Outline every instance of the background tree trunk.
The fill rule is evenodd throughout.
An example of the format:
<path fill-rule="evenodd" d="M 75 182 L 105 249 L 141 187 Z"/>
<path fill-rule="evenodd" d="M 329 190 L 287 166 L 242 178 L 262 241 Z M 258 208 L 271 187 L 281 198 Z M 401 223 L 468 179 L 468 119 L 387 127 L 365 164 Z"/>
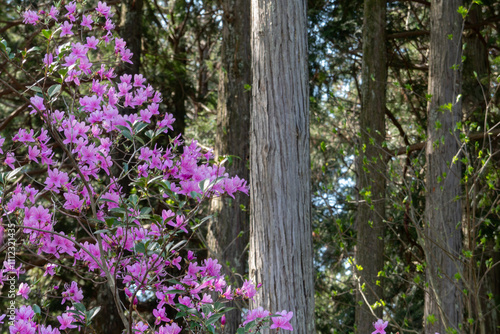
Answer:
<path fill-rule="evenodd" d="M 262 283 L 262 287 L 253 303 L 276 312 L 284 309 L 295 312 L 291 322 L 296 333 L 315 333 L 314 314 L 314 299 L 311 219 L 308 88 L 306 0 L 252 0 L 252 72 L 253 76 L 250 145 L 250 213 L 250 248 L 249 261 L 250 277 L 257 283 Z"/>
<path fill-rule="evenodd" d="M 230 163 L 225 163 L 226 171 L 231 175 L 237 175 L 241 178 L 248 180 L 249 176 L 248 166 L 251 92 L 245 89 L 245 85 L 251 85 L 250 7 L 250 0 L 223 0 L 222 7 L 224 12 L 223 17 L 222 43 L 221 50 L 221 67 L 219 73 L 218 105 L 215 156 L 219 157 L 223 155 L 234 155 Z M 248 195 L 240 193 L 233 199 L 229 197 L 213 199 L 211 203 L 214 217 L 209 226 L 208 237 L 209 249 L 214 252 L 216 257 L 230 266 L 237 274 L 244 275 L 246 267 L 247 259 L 245 248 L 248 244 L 249 220 L 248 209 L 250 200 Z M 235 333 L 241 320 L 241 312 L 238 308 L 226 314 L 226 322 L 225 333 Z M 230 275 L 232 282 L 242 283 L 241 276 L 237 275 Z"/>
<path fill-rule="evenodd" d="M 495 334 L 500 333 L 498 308 L 495 307 L 495 298 L 488 298 L 488 292 L 495 296 L 500 296 L 500 286 L 498 282 L 500 271 L 499 267 L 488 270 L 484 263 L 480 266 L 476 265 L 487 259 L 496 259 L 493 263 L 498 261 L 499 253 L 495 251 L 494 242 L 487 242 L 484 248 L 477 246 L 481 235 L 489 233 L 480 227 L 479 221 L 482 217 L 482 213 L 477 204 L 479 196 L 493 196 L 483 176 L 469 178 L 465 185 L 466 194 L 471 190 L 471 196 L 466 196 L 467 202 L 464 206 L 463 224 L 462 228 L 464 236 L 463 246 L 465 251 L 470 251 L 472 256 L 466 260 L 464 270 L 464 277 L 468 285 L 469 294 L 465 304 L 467 317 L 476 320 L 471 324 L 468 331 L 483 334 Z M 464 120 L 481 124 L 489 124 L 487 113 L 487 104 L 490 97 L 490 75 L 489 52 L 486 41 L 478 28 L 470 28 L 464 35 L 464 54 L 465 58 L 463 72 L 463 97 L 462 108 Z M 473 27 L 484 19 L 480 5 L 468 3 L 466 7 L 470 8 L 467 17 L 467 22 Z M 470 162 L 478 170 L 484 166 L 477 157 L 482 150 L 490 144 L 490 138 L 483 138 L 477 147 L 470 145 L 468 149 L 470 156 L 477 158 L 475 162 Z"/>
<path fill-rule="evenodd" d="M 359 204 L 356 218 L 357 236 L 356 254 L 357 274 L 359 287 L 356 297 L 356 329 L 358 333 L 368 333 L 374 330 L 372 324 L 375 320 L 369 308 L 382 298 L 383 290 L 378 274 L 384 267 L 384 234 L 386 174 L 385 156 L 382 146 L 386 136 L 385 116 L 386 102 L 385 94 L 387 77 L 385 28 L 386 24 L 386 0 L 364 0 L 363 44 L 362 89 L 362 105 L 360 117 L 360 124 L 361 138 L 359 150 L 358 173 Z M 378 319 L 382 317 L 382 306 L 373 309 Z"/>
<path fill-rule="evenodd" d="M 429 69 L 429 84 L 428 93 L 431 97 L 428 106 L 428 135 L 426 147 L 427 172 L 426 179 L 426 203 L 424 227 L 425 231 L 426 273 L 427 284 L 424 310 L 425 334 L 445 333 L 448 326 L 457 330 L 462 318 L 461 288 L 455 279 L 455 273 L 463 274 L 458 260 L 461 248 L 461 186 L 461 165 L 458 160 L 454 163 L 454 157 L 459 153 L 460 141 L 455 130 L 456 124 L 462 120 L 461 100 L 457 99 L 461 91 L 461 56 L 462 48 L 461 37 L 463 19 L 457 12 L 462 0 L 434 0 L 431 6 L 431 31 Z"/>
<path fill-rule="evenodd" d="M 123 63 L 120 72 L 130 74 L 138 74 L 141 67 L 142 36 L 143 28 L 142 30 L 143 10 L 143 0 L 123 0 L 121 14 L 120 34 L 127 44 L 127 46 L 133 54 L 131 60 L 133 64 L 127 63 Z"/>

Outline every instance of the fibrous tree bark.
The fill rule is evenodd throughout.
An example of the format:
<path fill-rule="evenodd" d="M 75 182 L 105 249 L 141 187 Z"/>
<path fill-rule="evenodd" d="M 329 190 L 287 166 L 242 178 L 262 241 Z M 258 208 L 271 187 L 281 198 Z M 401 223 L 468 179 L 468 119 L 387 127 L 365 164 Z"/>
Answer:
<path fill-rule="evenodd" d="M 231 175 L 237 175 L 241 178 L 248 180 L 249 176 L 248 164 L 249 148 L 250 114 L 251 92 L 245 87 L 251 84 L 250 14 L 250 0 L 222 0 L 223 14 L 223 23 L 221 53 L 221 67 L 219 73 L 217 124 L 215 155 L 220 158 L 224 155 L 234 156 L 225 165 L 225 171 Z M 209 226 L 208 241 L 210 251 L 214 252 L 216 257 L 225 263 L 239 275 L 230 275 L 230 281 L 241 284 L 241 278 L 245 272 L 247 260 L 246 249 L 248 243 L 249 221 L 248 208 L 250 200 L 246 194 L 239 193 L 233 199 L 229 197 L 213 199 L 211 205 L 214 212 L 214 217 Z M 237 309 L 226 314 L 226 320 L 225 333 L 235 333 L 241 320 L 241 311 Z"/>
<path fill-rule="evenodd" d="M 124 0 L 122 3 L 120 33 L 122 37 L 133 54 L 132 59 L 131 57 L 132 64 L 124 63 L 122 71 L 126 72 L 128 74 L 138 74 L 141 66 L 142 34 L 143 6 L 143 0 Z"/>
<path fill-rule="evenodd" d="M 358 333 L 369 333 L 373 327 L 372 323 L 376 320 L 372 313 L 378 318 L 382 318 L 382 309 L 380 301 L 383 293 L 381 278 L 377 274 L 384 268 L 384 244 L 386 169 L 383 146 L 386 132 L 385 118 L 386 102 L 385 94 L 387 75 L 385 30 L 386 22 L 386 0 L 364 0 L 363 38 L 362 89 L 362 104 L 360 116 L 360 130 L 361 134 L 357 166 L 359 197 L 359 204 L 356 218 L 357 234 L 356 257 L 356 275 L 358 279 L 358 288 L 356 298 L 356 329 Z"/>
<path fill-rule="evenodd" d="M 314 302 L 311 218 L 309 131 L 306 0 L 251 0 L 252 87 L 252 101 L 250 141 L 250 244 L 249 263 L 250 277 L 257 283 L 261 283 L 262 287 L 253 303 L 276 312 L 286 309 L 295 313 L 291 323 L 296 333 L 314 333 Z"/>
<path fill-rule="evenodd" d="M 455 275 L 463 273 L 459 260 L 461 248 L 461 224 L 462 220 L 461 195 L 461 166 L 459 157 L 460 143 L 456 129 L 456 124 L 462 120 L 461 102 L 459 96 L 461 89 L 462 16 L 456 11 L 462 4 L 462 0 L 434 0 L 431 7 L 431 29 L 429 67 L 429 93 L 426 153 L 427 168 L 426 181 L 426 204 L 424 220 L 424 241 L 426 256 L 426 289 L 424 313 L 425 334 L 446 333 L 448 328 L 458 330 L 462 317 L 461 289 Z"/>
<path fill-rule="evenodd" d="M 469 333 L 477 332 L 481 334 L 495 334 L 500 332 L 499 323 L 499 309 L 494 307 L 495 299 L 488 296 L 500 296 L 500 287 L 498 280 L 500 269 L 496 268 L 488 269 L 486 265 L 477 265 L 487 259 L 499 259 L 499 253 L 494 251 L 493 242 L 487 242 L 485 248 L 480 247 L 480 237 L 485 234 L 479 222 L 484 219 L 477 199 L 483 196 L 492 196 L 490 187 L 485 182 L 484 173 L 477 173 L 472 177 L 468 178 L 464 183 L 465 200 L 463 222 L 464 251 L 471 255 L 465 260 L 464 273 L 465 287 L 469 292 L 464 303 L 466 310 L 467 317 L 476 321 L 469 324 Z M 483 125 L 488 124 L 488 105 L 490 96 L 490 70 L 488 45 L 481 33 L 481 27 L 477 24 L 483 20 L 481 4 L 466 4 L 469 9 L 466 19 L 470 27 L 464 34 L 463 94 L 462 107 L 464 120 Z M 481 151 L 487 150 L 492 142 L 490 137 L 484 137 L 479 140 L 478 145 L 469 145 L 467 150 L 471 159 L 469 163 L 473 164 L 476 170 L 486 167 L 479 157 Z M 489 130 L 487 125 L 484 130 Z"/>

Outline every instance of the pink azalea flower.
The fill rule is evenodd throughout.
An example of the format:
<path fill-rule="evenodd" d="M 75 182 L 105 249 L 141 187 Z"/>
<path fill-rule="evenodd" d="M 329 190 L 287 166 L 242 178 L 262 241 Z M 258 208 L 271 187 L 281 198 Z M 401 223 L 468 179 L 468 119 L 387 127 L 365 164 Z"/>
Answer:
<path fill-rule="evenodd" d="M 165 307 L 153 310 L 153 314 L 155 318 L 155 325 L 158 325 L 162 322 L 168 322 L 171 320 L 166 316 L 165 311 Z"/>
<path fill-rule="evenodd" d="M 194 306 L 190 298 L 186 296 L 184 297 L 180 297 L 179 295 L 178 300 L 178 302 L 181 304 L 191 308 L 192 307 Z"/>
<path fill-rule="evenodd" d="M 46 186 L 45 189 L 47 190 L 51 190 L 57 193 L 59 193 L 59 188 L 65 186 L 69 179 L 68 174 L 64 172 L 62 172 L 57 169 L 50 170 L 49 168 L 48 172 L 48 176 L 45 181 Z"/>
<path fill-rule="evenodd" d="M 270 327 L 270 329 L 281 328 L 287 330 L 293 331 L 293 328 L 289 322 L 293 316 L 293 312 L 288 312 L 285 310 L 281 311 L 283 312 L 278 312 L 277 314 L 282 316 L 278 317 L 272 317 L 271 319 L 273 323 Z"/>
<path fill-rule="evenodd" d="M 16 160 L 14 156 L 14 153 L 10 152 L 7 152 L 7 156 L 4 162 L 7 165 L 12 169 L 15 169 L 14 162 L 15 164 Z"/>
<path fill-rule="evenodd" d="M 70 36 L 75 34 L 71 31 L 73 24 L 71 24 L 67 21 L 65 21 L 61 27 L 61 32 L 60 37 L 62 37 L 66 35 Z"/>
<path fill-rule="evenodd" d="M 14 194 L 11 199 L 7 204 L 7 208 L 8 212 L 12 212 L 18 208 L 25 208 L 25 204 L 24 206 L 27 197 L 25 194 L 17 193 L 19 194 Z"/>
<path fill-rule="evenodd" d="M 82 15 L 82 19 L 81 26 L 85 26 L 86 27 L 90 30 L 92 30 L 92 25 L 90 25 L 94 22 L 91 15 L 90 14 L 88 15 Z"/>
<path fill-rule="evenodd" d="M 58 265 L 54 264 L 51 263 L 46 265 L 46 270 L 44 274 L 42 275 L 45 276 L 49 275 L 51 276 L 55 275 L 55 270 L 57 266 Z"/>
<path fill-rule="evenodd" d="M 116 27 L 115 26 L 110 19 L 107 19 L 104 26 L 104 29 L 108 31 L 112 30 Z"/>
<path fill-rule="evenodd" d="M 33 203 L 35 202 L 35 197 L 36 195 L 39 191 L 31 186 L 32 185 L 29 185 L 25 187 L 25 191 L 27 195 L 29 200 Z"/>
<path fill-rule="evenodd" d="M 60 330 L 64 330 L 67 328 L 76 328 L 77 326 L 71 324 L 75 321 L 75 320 L 72 315 L 71 315 L 67 313 L 63 313 L 62 316 L 57 316 L 58 321 L 62 324 L 61 325 L 59 328 Z"/>
<path fill-rule="evenodd" d="M 18 289 L 17 295 L 20 295 L 26 299 L 28 299 L 28 295 L 31 289 L 27 283 L 21 283 L 19 286 L 19 291 Z"/>
<path fill-rule="evenodd" d="M 245 280 L 241 288 L 236 289 L 235 294 L 238 295 L 242 296 L 246 298 L 251 299 L 255 296 L 256 292 L 256 290 L 254 284 L 247 280 Z"/>
<path fill-rule="evenodd" d="M 113 16 L 109 14 L 113 14 L 110 12 L 111 8 L 104 2 L 99 1 L 97 6 L 96 11 L 102 15 L 106 18 Z"/>
<path fill-rule="evenodd" d="M 39 163 L 38 159 L 37 159 L 40 155 L 41 151 L 39 150 L 37 146 L 29 146 L 28 149 L 28 156 L 29 160 L 34 161 L 37 163 Z"/>
<path fill-rule="evenodd" d="M 173 323 L 170 325 L 163 326 L 158 329 L 160 330 L 154 333 L 156 334 L 178 334 L 181 332 L 182 328 L 177 325 L 176 323 Z"/>
<path fill-rule="evenodd" d="M 76 19 L 74 15 L 73 14 L 75 13 L 76 9 L 76 4 L 74 1 L 65 6 L 65 7 L 68 11 L 68 12 L 65 16 L 72 22 L 74 22 Z"/>
<path fill-rule="evenodd" d="M 131 49 L 125 49 L 124 52 L 121 53 L 121 59 L 124 63 L 125 62 L 132 64 L 131 57 L 132 59 L 133 53 L 129 50 Z"/>
<path fill-rule="evenodd" d="M 116 38 L 115 41 L 115 54 L 117 54 L 123 52 L 126 45 L 126 42 L 121 38 Z"/>
<path fill-rule="evenodd" d="M 13 326 L 9 326 L 9 332 L 12 334 L 22 333 L 23 334 L 35 334 L 36 332 L 36 323 L 31 321 L 20 320 L 16 320 Z"/>
<path fill-rule="evenodd" d="M 66 201 L 64 205 L 64 208 L 68 210 L 78 210 L 82 208 L 84 200 L 79 197 L 78 195 L 71 193 L 64 193 L 64 198 L 65 196 Z"/>
<path fill-rule="evenodd" d="M 148 325 L 143 323 L 141 320 L 140 322 L 133 325 L 133 329 L 139 332 L 139 333 L 143 333 L 148 327 Z"/>
<path fill-rule="evenodd" d="M 243 325 L 247 325 L 246 324 L 257 319 L 261 319 L 266 317 L 270 315 L 270 312 L 266 310 L 265 310 L 261 307 L 257 307 L 259 308 L 249 311 L 246 315 L 246 319 L 243 323 Z"/>
<path fill-rule="evenodd" d="M 69 287 L 66 283 L 65 288 L 67 289 L 62 293 L 63 299 L 61 304 L 64 304 L 66 300 L 70 300 L 74 303 L 78 303 L 83 299 L 83 295 L 82 290 L 78 288 L 78 286 L 76 282 L 72 281 L 71 285 Z"/>
<path fill-rule="evenodd" d="M 92 37 L 86 37 L 86 38 L 87 43 L 84 45 L 90 49 L 96 49 L 99 42 L 99 40 L 94 36 L 90 36 Z"/>
<path fill-rule="evenodd" d="M 204 292 L 202 300 L 200 302 L 203 304 L 209 304 L 213 303 L 213 300 L 210 295 L 209 295 L 205 293 Z"/>
<path fill-rule="evenodd" d="M 144 84 L 143 84 L 146 80 L 143 76 L 142 74 L 135 74 L 134 77 L 134 81 L 133 86 L 136 87 L 141 87 L 145 88 Z"/>
<path fill-rule="evenodd" d="M 48 15 L 56 21 L 58 21 L 57 16 L 59 15 L 59 11 L 55 6 L 51 6 L 51 8 Z"/>
<path fill-rule="evenodd" d="M 186 233 L 188 233 L 188 232 L 185 226 L 188 224 L 184 221 L 184 217 L 182 216 L 177 216 L 176 219 L 176 223 L 173 222 L 173 220 L 171 220 L 166 224 L 178 229 L 176 228 L 180 229 Z"/>
<path fill-rule="evenodd" d="M 387 327 L 388 323 L 388 321 L 385 321 L 385 323 L 382 319 L 378 319 L 377 322 L 373 323 L 375 330 L 372 334 L 385 334 L 385 328 Z"/>
<path fill-rule="evenodd" d="M 60 334 L 60 333 L 59 329 L 55 328 L 52 328 L 51 324 L 46 327 L 47 326 L 42 325 L 40 329 L 40 334 Z"/>
<path fill-rule="evenodd" d="M 35 314 L 31 306 L 25 306 L 23 305 L 17 310 L 16 315 L 16 320 L 23 320 L 28 322 L 32 319 Z"/>
<path fill-rule="evenodd" d="M 181 270 L 180 261 L 181 263 L 182 257 L 179 256 L 177 257 L 171 261 L 171 265 L 175 266 L 178 270 Z"/>
<path fill-rule="evenodd" d="M 24 18 L 23 23 L 25 24 L 29 24 L 36 25 L 39 19 L 39 18 L 36 12 L 35 11 L 27 10 L 23 15 Z"/>
<path fill-rule="evenodd" d="M 50 52 L 49 54 L 45 54 L 43 61 L 43 62 L 47 67 L 51 65 L 53 61 L 53 56 Z"/>
<path fill-rule="evenodd" d="M 38 110 L 35 109 L 31 112 L 31 114 L 36 113 L 39 109 L 39 111 L 47 110 L 46 109 L 43 102 L 44 102 L 43 98 L 37 95 L 32 97 L 31 96 L 30 100 L 33 106 L 35 106 Z"/>

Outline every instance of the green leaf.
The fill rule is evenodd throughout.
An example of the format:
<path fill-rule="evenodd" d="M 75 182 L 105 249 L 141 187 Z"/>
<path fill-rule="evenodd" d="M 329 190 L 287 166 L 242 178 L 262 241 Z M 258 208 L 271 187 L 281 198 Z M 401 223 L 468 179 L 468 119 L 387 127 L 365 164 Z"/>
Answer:
<path fill-rule="evenodd" d="M 206 323 L 206 325 L 209 325 L 214 323 L 220 319 L 224 314 L 222 313 L 218 313 L 220 314 L 215 314 L 209 317 Z"/>
<path fill-rule="evenodd" d="M 101 307 L 99 306 L 97 307 L 96 307 L 87 312 L 87 320 L 89 321 L 93 319 L 97 314 L 100 311 Z"/>
<path fill-rule="evenodd" d="M 50 99 L 51 98 L 61 90 L 61 86 L 60 84 L 56 84 L 49 87 L 49 88 L 47 92 Z"/>
<path fill-rule="evenodd" d="M 86 310 L 85 306 L 83 304 L 79 303 L 75 303 L 74 306 L 78 311 L 85 312 Z"/>
<path fill-rule="evenodd" d="M 62 70 L 61 68 L 58 72 L 62 77 L 66 76 L 66 75 L 68 72 L 68 68 L 63 68 Z"/>
<path fill-rule="evenodd" d="M 148 124 L 143 122 L 139 122 L 134 125 L 134 129 L 136 133 L 140 133 L 142 130 L 148 126 Z"/>
<path fill-rule="evenodd" d="M 42 32 L 43 36 L 47 38 L 48 39 L 50 39 L 52 35 L 52 31 L 50 30 L 43 29 Z"/>
<path fill-rule="evenodd" d="M 165 290 L 164 293 L 167 294 L 183 294 L 187 291 L 177 289 L 173 289 L 171 290 Z"/>
<path fill-rule="evenodd" d="M 464 19 L 466 18 L 464 17 L 466 17 L 468 13 L 468 9 L 466 7 L 462 6 L 460 6 L 457 11 L 460 15 L 461 14 Z"/>
<path fill-rule="evenodd" d="M 114 203 L 118 205 L 119 205 L 119 203 L 113 200 L 105 198 L 101 198 L 100 197 L 99 202 L 103 201 L 101 202 L 109 202 Z"/>
<path fill-rule="evenodd" d="M 188 241 L 186 240 L 181 240 L 181 241 L 174 245 L 170 250 L 174 250 L 180 247 L 186 243 Z"/>
<path fill-rule="evenodd" d="M 32 308 L 35 313 L 35 314 L 39 315 L 41 314 L 41 310 L 39 306 L 36 304 L 35 303 L 32 307 Z"/>
<path fill-rule="evenodd" d="M 135 251 L 138 253 L 146 253 L 146 248 L 144 244 L 145 243 L 140 242 L 135 245 Z"/>
<path fill-rule="evenodd" d="M 31 86 L 25 86 L 29 89 L 38 93 L 42 93 L 43 95 L 43 92 L 41 88 L 37 86 L 33 86 L 35 85 Z"/>
<path fill-rule="evenodd" d="M 27 51 L 26 53 L 34 52 L 35 51 L 39 51 L 41 50 L 40 47 L 36 46 L 34 47 L 33 47 L 28 50 Z"/>
<path fill-rule="evenodd" d="M 138 196 L 135 194 L 134 194 L 130 196 L 129 199 L 129 200 L 132 204 L 137 205 L 139 197 L 138 199 Z"/>

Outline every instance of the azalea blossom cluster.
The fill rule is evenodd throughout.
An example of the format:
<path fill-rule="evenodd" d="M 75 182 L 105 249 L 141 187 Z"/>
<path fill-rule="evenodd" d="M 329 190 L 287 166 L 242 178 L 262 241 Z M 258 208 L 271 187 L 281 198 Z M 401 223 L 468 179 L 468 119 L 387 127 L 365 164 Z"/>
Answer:
<path fill-rule="evenodd" d="M 94 11 L 79 11 L 74 0 L 60 8 L 53 6 L 47 11 L 24 11 L 24 24 L 42 25 L 48 29 L 41 30 L 48 52 L 43 55 L 43 82 L 55 81 L 49 88 L 32 86 L 33 96 L 29 96 L 30 112 L 44 122 L 43 128 L 34 129 L 22 128 L 9 139 L 0 136 L 0 153 L 4 155 L 1 177 L 2 195 L 2 220 L 18 226 L 23 233 L 24 247 L 46 260 L 43 276 L 57 276 L 63 268 L 72 267 L 80 276 L 106 283 L 114 295 L 116 305 L 127 332 L 165 334 L 180 333 L 182 326 L 166 316 L 169 307 L 188 323 L 213 330 L 224 323 L 224 303 L 235 298 L 252 299 L 257 291 L 251 282 L 245 281 L 240 288 L 232 289 L 221 273 L 222 265 L 215 259 L 198 260 L 192 251 L 184 249 L 186 242 L 182 235 L 188 235 L 196 222 L 196 213 L 202 200 L 215 196 L 233 196 L 237 192 L 249 193 L 245 181 L 236 177 L 229 177 L 222 166 L 212 163 L 212 152 L 204 152 L 194 141 L 184 146 L 180 136 L 171 139 L 168 146 L 159 145 L 159 138 L 173 130 L 174 117 L 160 111 L 163 96 L 151 86 L 141 74 L 116 76 L 115 66 L 121 62 L 131 62 L 132 53 L 124 40 L 113 36 L 113 10 L 105 3 L 100 1 Z M 15 315 L 0 315 L 0 323 L 8 322 L 10 333 L 30 333 L 53 334 L 88 326 L 99 309 L 87 310 L 80 282 L 73 281 L 62 289 L 59 297 L 66 311 L 52 319 L 42 308 L 30 303 L 30 293 L 35 286 L 22 281 L 17 292 L 28 303 L 15 309 Z M 259 308 L 248 312 L 240 333 L 249 332 L 256 326 L 293 330 L 290 323 L 293 313 L 285 311 L 274 314 Z M 149 296 L 158 303 L 152 314 L 154 322 L 149 323 L 134 316 L 140 297 Z M 5 274 L 15 272 L 18 278 L 25 271 L 5 263 L 0 272 L 0 286 L 4 283 Z M 99 48 L 114 48 L 115 61 L 105 62 L 98 56 Z M 72 222 L 77 232 L 64 232 L 60 222 Z M 118 300 L 117 285 L 124 291 L 128 301 Z M 123 188 L 124 181 L 134 187 L 132 192 L 126 193 Z M 42 170 L 42 177 L 32 177 L 32 171 Z M 7 141 L 11 146 L 3 147 Z"/>

